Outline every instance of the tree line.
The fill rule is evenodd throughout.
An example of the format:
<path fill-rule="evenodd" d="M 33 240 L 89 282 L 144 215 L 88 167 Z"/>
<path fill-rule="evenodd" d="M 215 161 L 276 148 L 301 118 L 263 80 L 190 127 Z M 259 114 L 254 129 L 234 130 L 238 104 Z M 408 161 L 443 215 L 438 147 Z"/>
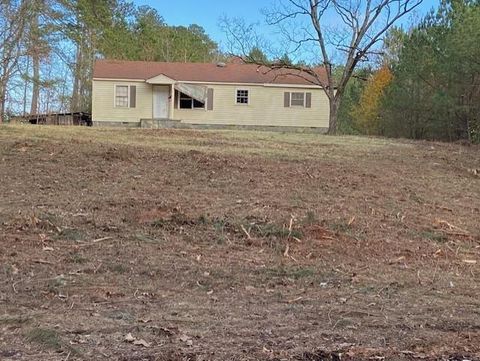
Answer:
<path fill-rule="evenodd" d="M 155 9 L 147 6 L 136 7 L 133 3 L 123 0 L 0 0 L 0 121 L 7 119 L 13 114 L 32 114 L 59 111 L 90 111 L 91 103 L 91 83 L 94 58 L 101 57 L 128 60 L 198 62 L 208 62 L 214 60 L 220 56 L 217 44 L 207 35 L 202 27 L 194 24 L 189 26 L 169 26 Z"/>
<path fill-rule="evenodd" d="M 469 0 L 443 0 L 437 10 L 431 12 L 415 26 L 407 30 L 392 28 L 384 42 L 383 52 L 376 67 L 365 67 L 356 70 L 354 79 L 349 83 L 340 112 L 340 130 L 345 133 L 351 133 L 434 140 L 480 142 L 480 2 Z"/>

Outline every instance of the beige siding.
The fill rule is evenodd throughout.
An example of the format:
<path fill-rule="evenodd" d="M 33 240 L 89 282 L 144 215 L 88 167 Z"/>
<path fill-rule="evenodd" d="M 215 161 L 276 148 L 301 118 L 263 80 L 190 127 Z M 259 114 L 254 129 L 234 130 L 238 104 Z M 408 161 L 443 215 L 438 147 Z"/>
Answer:
<path fill-rule="evenodd" d="M 247 86 L 223 85 L 207 85 L 214 89 L 214 98 L 213 111 L 175 109 L 174 118 L 185 122 L 199 124 L 229 124 L 238 125 L 281 126 L 318 127 L 328 127 L 328 119 L 329 109 L 328 100 L 322 89 L 316 88 L 290 88 L 251 85 Z M 284 108 L 284 92 L 312 92 L 311 108 L 295 107 Z M 236 89 L 249 89 L 249 105 L 239 105 L 235 104 Z"/>
<path fill-rule="evenodd" d="M 206 124 L 248 125 L 267 126 L 328 127 L 328 116 L 329 112 L 328 99 L 322 90 L 318 88 L 278 87 L 256 85 L 205 84 L 210 88 L 214 88 L 214 95 L 213 110 L 209 111 L 201 109 L 186 110 L 182 109 L 174 109 L 173 119 L 187 123 Z M 152 85 L 141 82 L 135 82 L 104 80 L 93 80 L 92 119 L 97 122 L 138 122 L 142 119 L 152 119 Z M 114 108 L 114 88 L 115 84 L 137 85 L 137 108 Z M 297 107 L 284 107 L 284 92 L 308 92 L 312 93 L 311 108 Z M 249 105 L 236 105 L 235 100 L 236 89 L 249 89 Z"/>
<path fill-rule="evenodd" d="M 113 122 L 138 122 L 144 118 L 152 118 L 152 85 L 142 82 L 136 82 L 101 80 L 94 80 L 92 86 L 93 95 L 92 98 L 92 120 L 98 122 L 102 121 Z M 114 106 L 114 89 L 115 85 L 136 85 L 136 108 L 119 108 Z"/>

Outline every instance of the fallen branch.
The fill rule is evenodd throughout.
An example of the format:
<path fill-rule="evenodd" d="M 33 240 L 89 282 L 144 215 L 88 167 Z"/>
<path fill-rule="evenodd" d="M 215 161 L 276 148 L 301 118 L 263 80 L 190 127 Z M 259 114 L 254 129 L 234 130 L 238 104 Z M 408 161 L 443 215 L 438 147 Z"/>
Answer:
<path fill-rule="evenodd" d="M 447 226 L 449 230 L 455 230 L 465 235 L 469 235 L 471 234 L 467 231 L 448 222 L 444 220 L 437 220 L 437 223 L 440 225 Z"/>
<path fill-rule="evenodd" d="M 250 241 L 252 240 L 252 238 L 250 234 L 245 228 L 242 224 L 241 226 L 240 226 L 242 230 Z"/>
<path fill-rule="evenodd" d="M 41 259 L 37 259 L 32 261 L 35 263 L 44 264 L 50 264 L 50 265 L 54 263 L 46 260 Z"/>
<path fill-rule="evenodd" d="M 113 237 L 107 236 L 108 237 L 104 237 L 96 239 L 95 239 L 89 242 L 83 242 L 78 245 L 75 246 L 80 247 L 84 247 L 92 245 L 105 241 L 113 239 Z"/>
<path fill-rule="evenodd" d="M 90 242 L 92 243 L 96 243 L 112 239 L 114 237 L 112 237 L 106 236 L 108 237 L 104 237 L 96 239 Z"/>

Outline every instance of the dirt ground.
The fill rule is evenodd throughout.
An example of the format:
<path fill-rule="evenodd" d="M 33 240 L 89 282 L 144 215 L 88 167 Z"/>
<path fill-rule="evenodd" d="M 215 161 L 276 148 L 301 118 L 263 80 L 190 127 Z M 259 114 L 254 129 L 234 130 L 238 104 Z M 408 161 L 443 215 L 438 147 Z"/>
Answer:
<path fill-rule="evenodd" d="M 258 132 L 162 130 L 117 130 L 37 126 L 0 126 L 0 360 L 409 360 L 480 360 L 480 148 L 476 146 L 349 137 Z"/>

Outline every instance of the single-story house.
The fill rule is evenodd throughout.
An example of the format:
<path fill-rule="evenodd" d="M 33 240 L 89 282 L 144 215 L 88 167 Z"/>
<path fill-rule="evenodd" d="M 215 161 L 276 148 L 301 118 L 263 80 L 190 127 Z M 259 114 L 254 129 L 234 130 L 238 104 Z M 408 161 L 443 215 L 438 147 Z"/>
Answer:
<path fill-rule="evenodd" d="M 321 131 L 328 129 L 329 106 L 327 97 L 312 75 L 297 70 L 271 69 L 257 65 L 238 62 L 226 63 L 185 63 L 97 60 L 94 65 L 92 103 L 92 120 L 94 125 L 111 125 L 161 127 L 165 126 L 192 127 L 228 127 L 232 126 L 245 127 L 314 128 Z M 318 76 L 323 77 L 325 73 L 323 68 L 318 68 Z"/>

